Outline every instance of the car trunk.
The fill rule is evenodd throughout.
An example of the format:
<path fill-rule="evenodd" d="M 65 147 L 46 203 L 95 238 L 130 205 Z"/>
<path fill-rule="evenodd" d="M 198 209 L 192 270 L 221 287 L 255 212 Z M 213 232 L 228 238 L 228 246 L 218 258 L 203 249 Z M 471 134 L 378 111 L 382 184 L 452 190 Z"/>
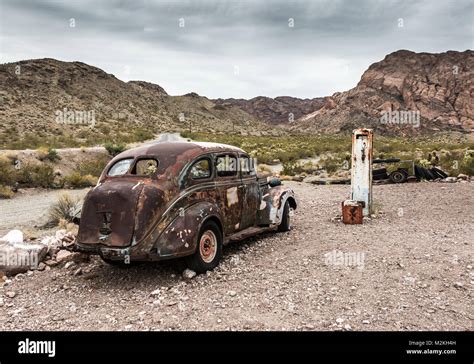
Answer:
<path fill-rule="evenodd" d="M 137 204 L 144 185 L 135 179 L 131 180 L 126 179 L 122 180 L 115 180 L 107 181 L 91 190 L 86 197 L 82 211 L 78 236 L 78 240 L 79 244 L 94 245 L 100 244 L 112 247 L 125 247 L 131 244 L 134 231 Z"/>

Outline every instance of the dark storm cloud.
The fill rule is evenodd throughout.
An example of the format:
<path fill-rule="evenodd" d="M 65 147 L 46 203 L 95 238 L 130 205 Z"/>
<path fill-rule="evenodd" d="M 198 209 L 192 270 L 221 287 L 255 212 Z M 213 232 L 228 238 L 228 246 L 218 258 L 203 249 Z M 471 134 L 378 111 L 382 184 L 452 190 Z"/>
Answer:
<path fill-rule="evenodd" d="M 173 94 L 193 91 L 213 97 L 250 97 L 262 94 L 273 96 L 284 94 L 305 97 L 325 95 L 353 87 L 367 67 L 387 54 L 402 48 L 417 51 L 438 52 L 473 48 L 473 6 L 471 0 L 453 1 L 344 1 L 340 0 L 324 1 L 156 1 L 150 0 L 128 1 L 111 0 L 107 1 L 4 0 L 0 3 L 2 62 L 30 58 L 51 57 L 66 60 L 79 60 L 101 67 L 125 80 L 140 78 L 160 84 Z M 70 27 L 70 18 L 75 20 L 75 27 Z"/>

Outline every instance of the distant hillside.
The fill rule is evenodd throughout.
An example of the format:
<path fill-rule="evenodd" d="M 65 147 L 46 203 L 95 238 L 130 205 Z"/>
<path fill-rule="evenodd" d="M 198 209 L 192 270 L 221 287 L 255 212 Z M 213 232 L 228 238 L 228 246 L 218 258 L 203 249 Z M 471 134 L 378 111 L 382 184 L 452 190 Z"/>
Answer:
<path fill-rule="evenodd" d="M 292 122 L 305 115 L 320 109 L 324 103 L 324 98 L 302 99 L 287 96 L 283 96 L 272 98 L 261 96 L 259 96 L 248 100 L 244 99 L 219 99 L 213 100 L 216 104 L 223 105 L 233 105 L 237 106 L 248 113 L 265 122 L 272 125 L 287 125 Z"/>
<path fill-rule="evenodd" d="M 261 134 L 272 133 L 268 126 L 238 107 L 217 105 L 210 100 L 193 93 L 182 96 L 169 96 L 164 89 L 157 85 L 142 81 L 124 82 L 98 68 L 79 62 L 64 62 L 52 59 L 38 59 L 0 65 L 0 148 L 26 148 L 30 145 L 35 148 L 38 144 L 52 144 L 62 146 L 89 145 L 94 142 L 113 141 L 135 141 L 150 137 L 159 132 L 188 130 L 206 132 L 233 132 L 245 134 Z"/>
<path fill-rule="evenodd" d="M 470 50 L 463 52 L 450 51 L 438 54 L 418 53 L 402 50 L 388 55 L 382 61 L 372 64 L 364 74 L 356 87 L 346 92 L 339 92 L 325 99 L 323 107 L 301 118 L 294 123 L 292 130 L 320 132 L 334 132 L 349 131 L 357 127 L 372 127 L 378 134 L 395 135 L 410 135 L 429 134 L 437 132 L 447 132 L 474 133 L 474 52 Z M 407 111 L 415 112 L 414 116 L 419 116 L 420 126 L 415 128 L 413 124 L 400 122 Z M 387 119 L 388 112 L 392 113 L 393 118 Z M 405 116 L 404 121 L 410 121 Z"/>

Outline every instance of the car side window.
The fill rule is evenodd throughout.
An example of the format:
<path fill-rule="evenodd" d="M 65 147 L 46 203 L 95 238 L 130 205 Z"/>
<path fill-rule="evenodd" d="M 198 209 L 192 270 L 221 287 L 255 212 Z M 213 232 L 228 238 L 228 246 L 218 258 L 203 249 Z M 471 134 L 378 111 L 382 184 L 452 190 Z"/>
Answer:
<path fill-rule="evenodd" d="M 240 159 L 240 166 L 241 172 L 243 176 L 247 176 L 254 175 L 255 173 L 255 169 L 253 164 L 253 160 L 249 157 L 245 155 L 241 155 L 239 159 Z"/>
<path fill-rule="evenodd" d="M 131 172 L 131 174 L 134 174 L 142 176 L 151 176 L 156 174 L 158 166 L 158 163 L 156 159 L 141 159 L 137 161 L 135 166 Z"/>
<path fill-rule="evenodd" d="M 211 171 L 210 160 L 206 158 L 204 158 L 194 163 L 194 164 L 191 168 L 190 174 L 191 178 L 196 179 L 209 178 L 211 175 Z"/>
<path fill-rule="evenodd" d="M 233 155 L 227 154 L 225 155 L 221 155 L 217 157 L 216 163 L 217 175 L 220 177 L 233 176 L 237 175 L 237 158 Z"/>

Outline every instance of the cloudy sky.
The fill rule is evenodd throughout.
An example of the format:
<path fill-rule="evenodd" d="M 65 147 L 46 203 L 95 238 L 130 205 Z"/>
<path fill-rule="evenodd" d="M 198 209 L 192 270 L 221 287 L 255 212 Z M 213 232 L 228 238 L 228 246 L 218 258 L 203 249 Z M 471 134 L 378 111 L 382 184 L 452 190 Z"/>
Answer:
<path fill-rule="evenodd" d="M 0 63 L 47 57 L 67 61 L 80 61 L 99 67 L 125 81 L 139 79 L 159 84 L 175 96 L 193 91 L 211 98 L 225 97 L 248 98 L 263 95 L 272 97 L 286 95 L 307 98 L 327 95 L 354 87 L 365 69 L 372 63 L 382 59 L 387 54 L 400 49 L 407 49 L 419 52 L 442 52 L 450 50 L 474 49 L 474 0 L 443 1 L 427 0 L 309 0 L 305 1 L 237 0 L 230 1 L 138 0 L 0 0 Z"/>

